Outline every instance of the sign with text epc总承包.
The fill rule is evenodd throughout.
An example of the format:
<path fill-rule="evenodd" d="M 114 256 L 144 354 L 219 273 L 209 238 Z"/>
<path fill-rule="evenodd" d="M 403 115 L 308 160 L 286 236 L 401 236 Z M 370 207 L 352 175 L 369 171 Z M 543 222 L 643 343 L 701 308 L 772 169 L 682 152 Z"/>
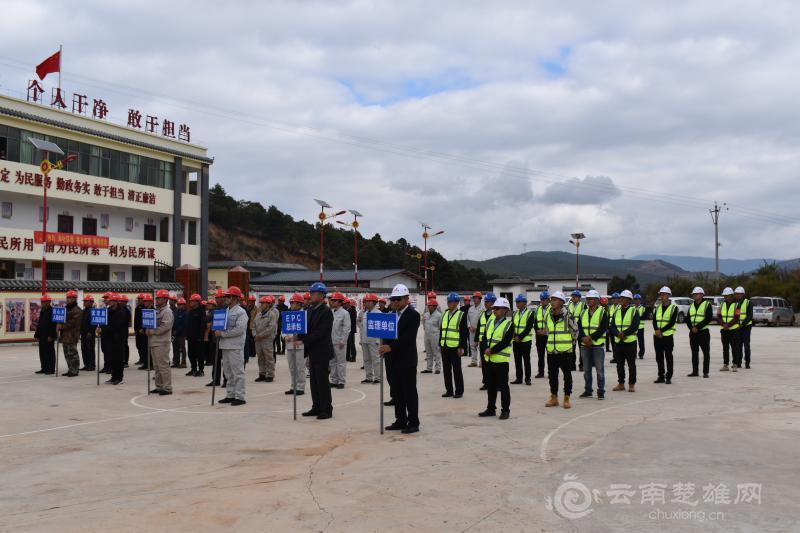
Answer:
<path fill-rule="evenodd" d="M 107 325 L 107 308 L 90 308 L 90 324 L 94 326 L 103 326 Z"/>
<path fill-rule="evenodd" d="M 52 323 L 63 324 L 66 322 L 66 311 L 65 307 L 52 307 Z"/>
<path fill-rule="evenodd" d="M 228 313 L 228 308 L 224 309 L 212 310 L 212 318 L 211 331 L 223 331 L 227 329 Z"/>
<path fill-rule="evenodd" d="M 306 311 L 300 310 L 295 311 L 283 311 L 281 314 L 281 333 L 286 335 L 297 334 L 303 335 L 307 333 L 307 315 Z"/>
<path fill-rule="evenodd" d="M 142 309 L 142 329 L 155 329 L 157 324 L 156 313 L 156 309 Z"/>
<path fill-rule="evenodd" d="M 395 313 L 369 312 L 367 315 L 367 337 L 371 338 L 390 339 L 397 339 L 398 315 Z"/>

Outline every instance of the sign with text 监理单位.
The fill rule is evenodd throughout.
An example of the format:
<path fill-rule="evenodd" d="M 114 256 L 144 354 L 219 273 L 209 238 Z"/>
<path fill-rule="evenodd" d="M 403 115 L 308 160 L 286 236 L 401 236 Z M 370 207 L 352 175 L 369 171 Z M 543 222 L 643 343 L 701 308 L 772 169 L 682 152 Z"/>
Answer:
<path fill-rule="evenodd" d="M 393 313 L 369 312 L 367 315 L 367 337 L 371 338 L 390 339 L 397 339 L 398 314 Z"/>

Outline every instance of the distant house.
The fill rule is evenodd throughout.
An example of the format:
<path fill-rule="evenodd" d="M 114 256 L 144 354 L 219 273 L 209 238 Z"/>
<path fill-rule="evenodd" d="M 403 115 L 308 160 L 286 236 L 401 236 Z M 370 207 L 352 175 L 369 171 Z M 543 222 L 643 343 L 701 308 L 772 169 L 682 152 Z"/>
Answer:
<path fill-rule="evenodd" d="M 251 283 L 254 278 L 278 272 L 291 271 L 307 271 L 306 267 L 300 264 L 257 261 L 238 261 L 231 260 L 227 261 L 209 261 L 208 276 L 211 291 L 218 287 L 228 287 L 228 272 L 231 268 L 240 267 L 245 269 L 250 272 Z"/>
<path fill-rule="evenodd" d="M 390 289 L 399 283 L 405 284 L 409 289 L 414 290 L 421 279 L 418 275 L 403 269 L 377 269 L 373 270 L 358 270 L 358 288 L 381 289 Z M 319 272 L 306 270 L 301 272 L 296 270 L 277 272 L 257 277 L 251 275 L 250 283 L 255 286 L 305 287 L 316 281 L 319 281 Z M 324 282 L 330 287 L 354 287 L 354 270 L 325 270 L 324 275 Z"/>
<path fill-rule="evenodd" d="M 510 300 L 520 294 L 525 294 L 529 302 L 538 301 L 541 293 L 546 290 L 551 293 L 561 291 L 568 295 L 575 289 L 575 277 L 560 275 L 543 275 L 534 277 L 525 277 L 499 278 L 490 280 L 495 296 L 508 298 Z M 597 290 L 601 296 L 607 295 L 607 289 L 611 276 L 600 274 L 588 274 L 580 277 L 580 285 L 579 289 L 584 295 L 589 290 Z"/>

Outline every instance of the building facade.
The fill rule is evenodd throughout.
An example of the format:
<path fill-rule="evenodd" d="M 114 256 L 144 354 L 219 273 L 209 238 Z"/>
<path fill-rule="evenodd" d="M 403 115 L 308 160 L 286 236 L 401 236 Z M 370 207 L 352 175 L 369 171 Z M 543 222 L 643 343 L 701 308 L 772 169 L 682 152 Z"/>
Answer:
<path fill-rule="evenodd" d="M 567 276 L 545 275 L 527 278 L 501 278 L 489 280 L 493 287 L 493 292 L 499 297 L 505 297 L 510 300 L 520 294 L 525 294 L 530 303 L 538 302 L 541 292 L 546 291 L 550 293 L 561 291 L 568 295 L 575 289 L 575 278 Z M 596 290 L 602 295 L 606 295 L 608 283 L 612 277 L 605 275 L 590 275 L 580 276 L 580 285 L 579 289 L 584 295 L 589 290 Z"/>

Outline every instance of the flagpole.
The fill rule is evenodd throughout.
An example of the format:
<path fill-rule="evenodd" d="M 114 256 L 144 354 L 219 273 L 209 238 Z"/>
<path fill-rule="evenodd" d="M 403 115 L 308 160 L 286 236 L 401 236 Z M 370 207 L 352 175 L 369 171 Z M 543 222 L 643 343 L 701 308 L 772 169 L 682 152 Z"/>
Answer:
<path fill-rule="evenodd" d="M 59 45 L 59 61 L 58 82 L 58 87 L 60 93 L 61 87 L 61 80 L 62 62 L 63 58 L 62 45 Z"/>

